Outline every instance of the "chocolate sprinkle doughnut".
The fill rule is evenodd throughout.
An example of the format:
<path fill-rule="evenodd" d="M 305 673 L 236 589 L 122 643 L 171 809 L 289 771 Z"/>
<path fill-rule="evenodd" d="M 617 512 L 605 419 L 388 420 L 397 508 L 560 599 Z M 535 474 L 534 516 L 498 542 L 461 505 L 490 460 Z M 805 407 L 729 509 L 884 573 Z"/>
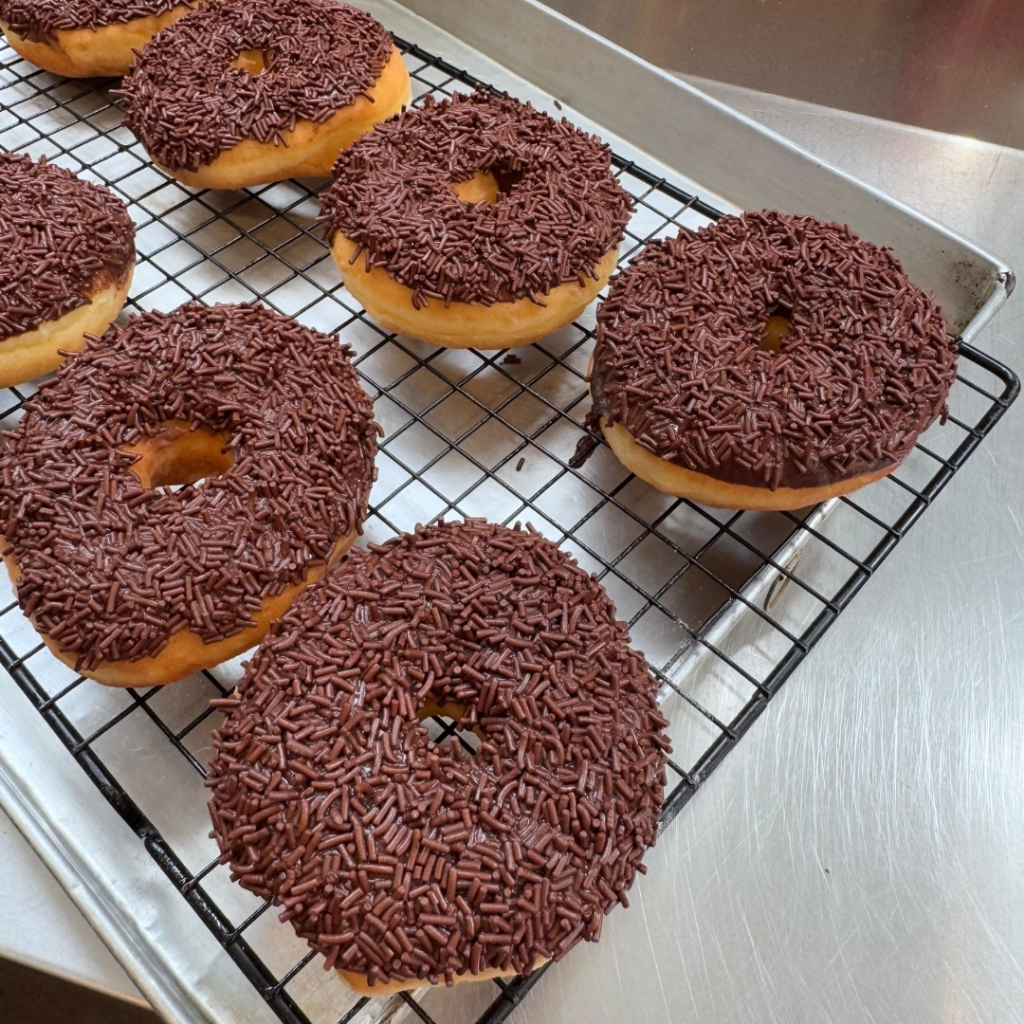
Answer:
<path fill-rule="evenodd" d="M 542 296 L 562 283 L 594 278 L 597 262 L 620 242 L 631 211 L 631 198 L 610 172 L 610 148 L 564 119 L 558 121 L 513 98 L 478 92 L 437 102 L 428 95 L 422 105 L 380 125 L 340 155 L 334 169 L 335 183 L 321 198 L 330 233 L 338 232 L 357 243 L 367 265 L 383 267 L 395 280 L 413 290 L 413 304 L 418 307 L 430 299 L 488 305 L 528 298 L 542 303 Z M 452 186 L 481 172 L 493 174 L 501 190 L 495 203 L 463 203 Z"/>
<path fill-rule="evenodd" d="M 192 302 L 171 314 L 147 313 L 110 328 L 43 385 L 14 431 L 0 435 L 0 530 L 22 573 L 17 589 L 20 606 L 50 640 L 77 657 L 78 671 L 93 670 L 99 663 L 157 656 L 173 634 L 188 628 L 208 643 L 235 635 L 248 625 L 264 599 L 303 579 L 309 567 L 323 564 L 337 539 L 360 528 L 373 475 L 376 435 L 371 404 L 338 341 L 259 306 L 206 306 Z M 176 491 L 144 488 L 130 468 L 138 459 L 124 448 L 163 433 L 169 421 L 183 421 L 230 436 L 235 462 L 222 474 Z"/>
<path fill-rule="evenodd" d="M 0 152 L 0 341 L 32 330 L 90 302 L 91 296 L 104 288 L 124 282 L 134 263 L 134 226 L 123 203 L 106 189 L 76 177 L 73 173 L 43 159 L 36 163 L 24 155 Z"/>
<path fill-rule="evenodd" d="M 956 351 L 934 299 L 909 281 L 895 255 L 861 239 L 847 226 L 773 212 L 729 216 L 696 232 L 683 229 L 676 238 L 650 243 L 615 280 L 600 310 L 592 376 L 594 414 L 624 425 L 637 443 L 663 460 L 729 483 L 775 489 L 817 487 L 901 463 L 922 431 L 946 412 L 946 401 L 956 371 Z M 778 353 L 761 348 L 766 322 L 771 315 L 783 315 L 791 321 Z"/>
<path fill-rule="evenodd" d="M 366 975 L 371 983 L 422 978 L 433 983 L 494 968 L 527 973 L 545 958 L 560 958 L 580 940 L 597 940 L 604 915 L 625 897 L 646 849 L 654 844 L 664 787 L 665 725 L 643 656 L 632 649 L 603 587 L 536 532 L 472 521 L 432 526 L 350 555 L 302 595 L 271 631 L 249 665 L 236 697 L 214 702 L 227 716 L 215 735 L 209 780 L 214 833 L 235 877 L 247 889 L 280 905 L 300 936 L 327 957 L 326 966 Z M 427 701 L 462 708 L 460 726 L 483 738 L 475 757 L 454 742 L 437 746 L 418 719 Z"/>
<path fill-rule="evenodd" d="M 19 35 L 26 39 L 41 42 L 48 42 L 58 30 L 96 29 L 115 24 L 124 24 L 139 18 L 161 15 L 175 8 L 192 6 L 191 0 L 0 0 L 0 20 L 8 24 Z"/>
<path fill-rule="evenodd" d="M 126 107 L 124 121 L 160 165 L 172 171 L 195 171 L 247 137 L 263 143 L 278 142 L 302 120 L 323 123 L 368 91 L 380 75 L 393 49 L 390 35 L 372 16 L 355 8 L 328 0 L 214 0 L 157 35 L 139 56 L 121 85 Z M 253 75 L 231 63 L 248 51 L 263 52 L 267 72 Z"/>

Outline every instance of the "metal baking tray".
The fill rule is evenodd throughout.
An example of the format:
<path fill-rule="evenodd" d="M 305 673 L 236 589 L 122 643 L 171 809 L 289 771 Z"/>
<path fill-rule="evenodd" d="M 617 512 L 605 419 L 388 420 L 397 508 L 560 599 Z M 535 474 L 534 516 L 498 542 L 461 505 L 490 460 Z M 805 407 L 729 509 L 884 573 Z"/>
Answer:
<path fill-rule="evenodd" d="M 109 185 L 128 202 L 138 228 L 139 263 L 128 309 L 170 309 L 193 296 L 211 302 L 257 299 L 349 342 L 386 431 L 365 539 L 377 541 L 439 515 L 530 521 L 600 575 L 660 679 L 674 746 L 665 828 L 742 736 L 811 648 L 1002 415 L 1020 388 L 1012 372 L 973 347 L 975 337 L 1013 289 L 1008 267 L 944 228 L 846 176 L 693 89 L 529 0 L 411 0 L 362 4 L 394 32 L 414 76 L 415 97 L 486 83 L 568 116 L 613 144 L 619 178 L 638 200 L 623 258 L 645 241 L 744 208 L 772 207 L 846 221 L 868 238 L 894 248 L 915 280 L 936 292 L 964 352 L 948 425 L 930 431 L 896 474 L 860 493 L 798 514 L 727 513 L 665 497 L 627 474 L 603 445 L 578 472 L 568 466 L 590 403 L 584 376 L 592 344 L 593 308 L 572 326 L 516 354 L 441 351 L 381 332 L 346 295 L 315 224 L 317 181 L 288 182 L 240 193 L 187 191 L 155 170 L 126 129 L 104 83 L 61 81 L 0 48 L 0 147 L 48 157 Z M 603 984 L 586 970 L 590 947 L 581 946 L 525 999 L 544 972 L 506 983 L 478 982 L 384 999 L 361 1000 L 328 974 L 268 907 L 230 882 L 209 833 L 201 773 L 210 754 L 208 698 L 231 687 L 241 672 L 238 660 L 165 689 L 112 691 L 82 680 L 51 657 L 20 613 L 5 578 L 0 584 L 0 801 L 157 1010 L 172 1021 L 319 1024 L 412 1020 L 449 1024 L 550 1019 L 545 998 L 571 960 L 576 983 Z M 0 391 L 0 430 L 12 427 L 32 387 Z M 631 909 L 611 916 L 601 944 L 628 962 L 631 952 L 616 925 Z"/>

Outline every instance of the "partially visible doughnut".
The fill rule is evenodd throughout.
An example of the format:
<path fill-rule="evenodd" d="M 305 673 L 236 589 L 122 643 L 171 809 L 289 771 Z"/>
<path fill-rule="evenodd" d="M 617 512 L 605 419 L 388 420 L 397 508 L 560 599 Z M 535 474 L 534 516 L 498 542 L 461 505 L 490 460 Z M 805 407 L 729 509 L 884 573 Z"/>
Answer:
<path fill-rule="evenodd" d="M 424 105 L 380 126 L 342 154 L 334 168 L 335 182 L 322 198 L 333 254 L 348 289 L 378 323 L 389 330 L 439 346 L 497 349 L 532 343 L 572 322 L 597 295 L 615 268 L 619 243 L 630 214 L 631 198 L 611 173 L 609 147 L 562 119 L 558 121 L 511 97 L 479 92 L 438 102 L 427 96 Z"/>
<path fill-rule="evenodd" d="M 124 204 L 107 189 L 81 179 L 60 166 L 11 153 L 0 153 L 0 387 L 16 386 L 58 368 L 66 353 L 81 350 L 87 335 L 102 334 L 121 311 L 130 286 L 135 259 L 133 223 Z"/>
<path fill-rule="evenodd" d="M 377 124 L 410 104 L 412 84 L 402 58 L 386 30 L 367 13 L 333 0 L 212 0 L 203 9 L 164 32 L 142 52 L 121 85 L 126 108 L 124 123 L 134 132 L 157 165 L 187 185 L 198 188 L 235 189 L 300 176 L 326 176 L 339 152 Z"/>
<path fill-rule="evenodd" d="M 91 341 L 30 399 L 18 427 L 0 436 L 0 544 L 22 608 L 59 659 L 107 686 L 167 684 L 236 655 L 257 643 L 300 590 L 349 547 L 360 530 L 374 473 L 376 434 L 371 401 L 361 389 L 347 351 L 333 339 L 259 306 L 205 306 L 193 302 L 170 314 L 145 313 Z"/>
<path fill-rule="evenodd" d="M 934 299 L 909 281 L 896 255 L 859 238 L 849 227 L 767 211 L 725 218 L 696 232 L 682 229 L 678 237 L 650 243 L 615 280 L 598 313 L 597 341 L 591 368 L 593 414 L 614 452 L 629 469 L 663 491 L 716 507 L 773 510 L 802 508 L 857 489 L 895 470 L 930 423 L 946 416 L 946 400 L 956 372 L 956 350 Z"/>
<path fill-rule="evenodd" d="M 13 49 L 31 63 L 59 75 L 75 78 L 123 76 L 127 72 L 135 56 L 157 33 L 206 0 L 0 0 L 0 25 Z"/>
<path fill-rule="evenodd" d="M 472 521 L 424 527 L 367 551 L 356 549 L 301 596 L 256 652 L 234 697 L 214 702 L 227 716 L 214 735 L 215 754 L 208 773 L 214 831 L 234 878 L 249 890 L 286 908 L 281 916 L 357 990 L 374 993 L 532 971 L 545 959 L 560 959 L 581 940 L 597 941 L 606 914 L 626 897 L 646 850 L 655 843 L 665 784 L 666 722 L 657 708 L 657 687 L 641 654 L 628 647 L 628 636 L 601 584 L 536 532 Z M 431 741 L 421 719 L 439 710 L 482 739 L 476 755 Z"/>

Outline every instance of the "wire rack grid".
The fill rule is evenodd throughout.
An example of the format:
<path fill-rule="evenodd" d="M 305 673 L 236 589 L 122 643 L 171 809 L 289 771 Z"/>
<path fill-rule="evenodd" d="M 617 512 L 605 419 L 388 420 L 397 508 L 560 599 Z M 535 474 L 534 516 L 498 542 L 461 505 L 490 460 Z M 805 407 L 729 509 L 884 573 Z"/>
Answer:
<path fill-rule="evenodd" d="M 375 542 L 443 515 L 530 521 L 601 578 L 660 682 L 674 746 L 663 829 L 748 729 L 795 668 L 1016 398 L 1020 386 L 1010 369 L 965 344 L 948 424 L 931 430 L 895 475 L 825 510 L 773 514 L 721 512 L 662 495 L 628 474 L 603 445 L 579 470 L 569 465 L 590 404 L 585 372 L 593 343 L 593 312 L 541 343 L 513 353 L 438 350 L 381 331 L 345 292 L 316 224 L 318 182 L 294 181 L 238 193 L 188 191 L 156 170 L 126 128 L 107 83 L 67 81 L 40 71 L 0 44 L 0 148 L 46 157 L 110 187 L 126 201 L 137 226 L 138 263 L 129 308 L 169 310 L 194 297 L 208 303 L 260 300 L 312 327 L 336 333 L 356 350 L 355 362 L 385 430 L 365 536 Z M 21 613 L 12 593 L 0 599 L 0 662 L 278 1017 L 287 1024 L 353 1024 L 407 1016 L 431 1024 L 501 1024 L 543 974 L 367 1001 L 325 977 L 316 960 L 263 904 L 230 882 L 209 836 L 202 782 L 216 715 L 207 700 L 230 691 L 241 670 L 237 661 L 167 688 L 110 690 L 84 681 L 51 657 Z M 715 220 L 720 212 L 631 162 L 615 158 L 615 173 L 637 201 L 621 259 L 625 262 L 648 240 Z M 412 74 L 415 100 L 484 84 L 413 44 L 396 39 Z M 0 430 L 14 427 L 33 387 L 0 390 Z M 455 734 L 454 722 L 438 718 L 433 725 L 438 740 Z M 159 785 L 146 787 L 146 761 L 160 764 Z"/>

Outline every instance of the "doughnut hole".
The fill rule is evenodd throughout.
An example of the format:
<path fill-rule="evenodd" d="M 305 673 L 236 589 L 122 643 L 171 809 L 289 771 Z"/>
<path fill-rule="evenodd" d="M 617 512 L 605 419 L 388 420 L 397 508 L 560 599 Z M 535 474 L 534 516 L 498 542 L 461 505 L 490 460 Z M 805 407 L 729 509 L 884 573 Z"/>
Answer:
<path fill-rule="evenodd" d="M 471 178 L 453 182 L 452 186 L 461 201 L 471 205 L 482 201 L 490 203 L 496 202 L 500 194 L 508 194 L 512 189 L 525 175 L 525 170 L 494 166 L 491 171 L 479 171 Z"/>
<path fill-rule="evenodd" d="M 777 304 L 769 308 L 767 318 L 759 345 L 760 350 L 776 354 L 781 352 L 783 342 L 790 332 L 792 324 L 791 320 L 792 310 L 780 304 Z"/>
<path fill-rule="evenodd" d="M 268 51 L 260 49 L 252 49 L 241 52 L 232 62 L 232 66 L 244 71 L 253 76 L 258 76 L 268 69 L 270 62 Z"/>
<path fill-rule="evenodd" d="M 478 172 L 474 177 L 463 181 L 454 182 L 452 186 L 461 201 L 471 205 L 481 202 L 495 202 L 499 191 L 498 181 L 493 175 L 487 172 Z"/>
<path fill-rule="evenodd" d="M 425 704 L 421 706 L 417 713 L 418 720 L 422 723 L 426 723 L 432 739 L 436 742 L 445 742 L 450 739 L 455 739 L 476 752 L 479 743 L 487 737 L 477 723 L 462 729 L 459 724 L 466 714 L 465 706 L 452 702 L 439 703 L 435 698 L 429 698 Z"/>
<path fill-rule="evenodd" d="M 145 488 L 157 488 L 193 484 L 207 477 L 223 474 L 234 464 L 234 451 L 226 449 L 231 437 L 228 433 L 214 432 L 182 420 L 174 420 L 163 424 L 160 432 L 124 449 L 128 453 L 138 455 L 140 459 L 130 468 Z"/>

